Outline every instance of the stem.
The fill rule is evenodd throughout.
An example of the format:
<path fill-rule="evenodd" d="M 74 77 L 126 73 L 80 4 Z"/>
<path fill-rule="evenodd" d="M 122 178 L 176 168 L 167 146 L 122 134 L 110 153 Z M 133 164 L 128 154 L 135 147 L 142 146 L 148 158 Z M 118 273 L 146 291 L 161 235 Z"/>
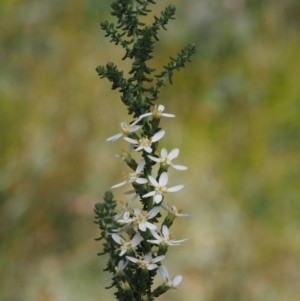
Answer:
<path fill-rule="evenodd" d="M 139 92 L 137 96 L 137 100 L 138 99 L 140 104 L 143 105 L 145 97 L 144 96 L 143 85 L 143 81 L 141 80 L 142 76 L 141 71 L 142 70 L 137 71 L 138 79 L 137 85 L 138 85 Z M 135 22 L 135 24 L 133 28 L 133 49 L 135 49 L 135 47 L 138 41 L 138 22 Z M 138 18 L 137 15 L 137 2 L 136 0 L 132 0 L 132 11 L 136 13 L 136 19 Z M 135 54 L 134 59 L 135 57 L 135 63 L 138 59 L 138 58 Z M 136 21 L 138 21 L 137 19 Z"/>

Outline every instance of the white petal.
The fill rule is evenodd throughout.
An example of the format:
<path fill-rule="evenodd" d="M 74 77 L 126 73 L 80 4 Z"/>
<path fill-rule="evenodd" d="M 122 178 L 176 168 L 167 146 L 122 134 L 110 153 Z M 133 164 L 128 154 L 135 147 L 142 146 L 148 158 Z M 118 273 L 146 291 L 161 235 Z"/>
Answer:
<path fill-rule="evenodd" d="M 168 156 L 168 152 L 167 152 L 166 148 L 162 148 L 161 151 L 161 157 L 164 158 Z"/>
<path fill-rule="evenodd" d="M 132 262 L 137 263 L 138 261 L 139 260 L 133 257 L 127 256 L 125 257 Z"/>
<path fill-rule="evenodd" d="M 156 206 L 152 208 L 148 213 L 149 218 L 153 218 L 154 217 L 159 213 L 160 209 L 160 207 L 158 206 Z"/>
<path fill-rule="evenodd" d="M 145 165 L 145 161 L 143 158 L 139 163 L 136 169 L 136 174 L 139 174 L 143 169 Z"/>
<path fill-rule="evenodd" d="M 129 262 L 128 261 L 124 262 L 122 259 L 118 264 L 118 267 L 121 269 L 125 269 Z"/>
<path fill-rule="evenodd" d="M 137 232 L 133 238 L 132 241 L 132 246 L 134 247 L 138 245 L 142 240 L 142 238 L 139 232 Z"/>
<path fill-rule="evenodd" d="M 147 268 L 149 270 L 153 270 L 157 268 L 159 266 L 156 264 L 149 264 Z"/>
<path fill-rule="evenodd" d="M 168 182 L 168 176 L 167 172 L 163 172 L 160 176 L 159 181 L 159 185 L 165 187 Z"/>
<path fill-rule="evenodd" d="M 165 113 L 160 114 L 165 117 L 175 117 L 175 115 L 173 114 Z"/>
<path fill-rule="evenodd" d="M 155 134 L 153 135 L 155 136 L 153 136 L 151 141 L 154 142 L 158 141 L 159 140 L 165 135 L 165 131 L 163 130 L 161 130 Z"/>
<path fill-rule="evenodd" d="M 175 192 L 180 190 L 185 186 L 183 185 L 178 185 L 167 189 L 168 192 Z"/>
<path fill-rule="evenodd" d="M 144 150 L 148 153 L 152 153 L 152 148 L 150 146 L 146 146 L 145 148 L 144 146 Z"/>
<path fill-rule="evenodd" d="M 150 192 L 142 196 L 142 198 L 145 198 L 155 195 L 155 191 L 151 191 L 153 192 Z"/>
<path fill-rule="evenodd" d="M 127 184 L 127 181 L 123 181 L 125 182 L 122 182 L 111 187 L 111 189 L 123 186 L 123 185 Z"/>
<path fill-rule="evenodd" d="M 161 194 L 156 194 L 154 197 L 154 201 L 157 205 L 158 204 L 162 201 L 163 198 Z"/>
<path fill-rule="evenodd" d="M 158 240 L 147 240 L 147 242 L 154 244 L 160 244 L 160 241 Z"/>
<path fill-rule="evenodd" d="M 137 124 L 140 120 L 140 118 L 137 119 L 130 124 L 130 126 L 133 126 Z"/>
<path fill-rule="evenodd" d="M 151 222 L 147 222 L 145 223 L 147 228 L 151 230 L 156 230 L 157 229 L 156 225 L 149 223 Z"/>
<path fill-rule="evenodd" d="M 138 226 L 141 231 L 144 232 L 145 232 L 147 228 L 145 223 L 140 223 Z"/>
<path fill-rule="evenodd" d="M 129 220 L 127 219 L 131 216 L 130 215 L 129 211 L 125 211 L 123 217 L 124 220 Z"/>
<path fill-rule="evenodd" d="M 126 252 L 128 250 L 124 249 L 120 252 L 119 256 L 123 256 Z"/>
<path fill-rule="evenodd" d="M 171 282 L 173 282 L 173 286 L 177 286 L 182 280 L 182 276 L 180 275 L 176 275 L 178 276 L 174 277 L 173 281 Z"/>
<path fill-rule="evenodd" d="M 163 279 L 165 279 L 169 278 L 169 274 L 167 269 L 165 265 L 161 265 L 159 269 L 159 271 Z"/>
<path fill-rule="evenodd" d="M 143 150 L 144 148 L 144 146 L 139 146 L 134 150 L 138 152 L 139 151 Z"/>
<path fill-rule="evenodd" d="M 107 139 L 106 141 L 112 141 L 113 142 L 120 138 L 123 134 L 124 133 L 119 133 L 115 135 L 108 138 Z"/>
<path fill-rule="evenodd" d="M 162 229 L 162 233 L 164 237 L 169 237 L 169 230 L 167 226 L 165 225 L 163 225 Z"/>
<path fill-rule="evenodd" d="M 144 184 L 148 182 L 148 180 L 144 178 L 138 178 L 138 180 L 137 178 L 135 182 L 139 184 Z"/>
<path fill-rule="evenodd" d="M 137 199 L 138 195 L 139 194 L 135 194 L 132 198 L 128 203 L 128 205 L 130 205 Z"/>
<path fill-rule="evenodd" d="M 152 261 L 156 263 L 157 262 L 158 262 L 164 259 L 165 257 L 165 255 L 162 255 L 158 256 L 152 260 Z"/>
<path fill-rule="evenodd" d="M 134 208 L 134 213 L 136 216 L 141 214 L 141 210 L 138 208 Z"/>
<path fill-rule="evenodd" d="M 131 125 L 129 131 L 129 132 L 133 132 L 137 131 L 140 127 L 139 125 Z"/>
<path fill-rule="evenodd" d="M 157 232 L 152 230 L 151 232 L 152 236 L 158 240 L 160 240 L 161 237 L 159 236 Z"/>
<path fill-rule="evenodd" d="M 177 148 L 173 149 L 170 153 L 169 152 L 168 159 L 172 161 L 174 159 L 178 157 L 179 153 L 179 149 Z"/>
<path fill-rule="evenodd" d="M 153 114 L 151 111 L 150 113 L 146 113 L 141 115 L 142 116 L 139 116 L 138 120 L 140 121 L 142 118 L 153 115 Z"/>
<path fill-rule="evenodd" d="M 158 105 L 158 106 L 157 110 L 163 112 L 165 108 L 165 106 L 163 105 Z"/>
<path fill-rule="evenodd" d="M 149 175 L 148 178 L 153 186 L 156 187 L 160 186 L 159 185 L 157 181 L 156 182 L 155 178 Z"/>
<path fill-rule="evenodd" d="M 153 161 L 158 163 L 161 162 L 161 159 L 150 155 L 148 155 L 148 159 L 149 158 Z"/>
<path fill-rule="evenodd" d="M 125 140 L 133 144 L 137 144 L 138 142 L 137 141 L 133 139 L 128 137 L 124 137 Z"/>
<path fill-rule="evenodd" d="M 180 165 L 172 163 L 171 165 L 174 169 L 179 170 L 186 170 L 189 169 L 185 166 Z"/>
<path fill-rule="evenodd" d="M 123 239 L 119 236 L 116 234 L 112 234 L 112 237 L 114 241 L 120 245 L 124 242 L 124 239 Z"/>

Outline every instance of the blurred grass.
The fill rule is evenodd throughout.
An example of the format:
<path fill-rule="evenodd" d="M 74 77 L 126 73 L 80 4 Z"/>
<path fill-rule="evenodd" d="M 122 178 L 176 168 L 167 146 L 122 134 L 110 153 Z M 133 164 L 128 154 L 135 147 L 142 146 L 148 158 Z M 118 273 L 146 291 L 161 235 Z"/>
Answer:
<path fill-rule="evenodd" d="M 168 132 L 162 144 L 168 148 L 179 147 L 181 152 L 178 162 L 190 166 L 187 173 L 171 173 L 173 183 L 185 183 L 185 190 L 168 198 L 176 205 L 195 215 L 192 220 L 179 220 L 173 229 L 177 238 L 190 237 L 189 241 L 180 247 L 171 249 L 166 262 L 172 273 L 182 273 L 185 278 L 178 291 L 170 292 L 160 299 L 218 300 L 253 301 L 296 300 L 300 294 L 299 284 L 300 248 L 299 222 L 300 214 L 300 137 L 300 85 L 300 7 L 297 1 L 205 0 L 176 1 L 178 11 L 177 18 L 161 36 L 152 67 L 159 68 L 168 61 L 168 55 L 174 56 L 187 42 L 194 41 L 199 49 L 191 64 L 175 75 L 173 88 L 169 85 L 162 90 L 159 102 L 165 104 L 169 112 L 176 114 L 176 120 L 163 120 Z M 92 240 L 98 236 L 98 229 L 93 223 L 93 205 L 102 199 L 103 193 L 120 179 L 120 169 L 126 170 L 113 155 L 126 145 L 120 142 L 109 144 L 104 139 L 118 131 L 118 124 L 127 115 L 117 92 L 111 91 L 108 83 L 98 79 L 94 70 L 97 65 L 112 61 L 121 64 L 122 50 L 107 42 L 99 28 L 99 21 L 109 18 L 109 1 L 88 0 L 76 2 L 67 0 L 21 1 L 0 1 L 0 127 L 0 212 L 1 216 L 0 239 L 0 300 L 114 300 L 112 291 L 106 291 L 102 270 L 107 258 L 95 256 L 102 246 Z M 160 0 L 155 12 L 159 12 L 168 2 Z"/>

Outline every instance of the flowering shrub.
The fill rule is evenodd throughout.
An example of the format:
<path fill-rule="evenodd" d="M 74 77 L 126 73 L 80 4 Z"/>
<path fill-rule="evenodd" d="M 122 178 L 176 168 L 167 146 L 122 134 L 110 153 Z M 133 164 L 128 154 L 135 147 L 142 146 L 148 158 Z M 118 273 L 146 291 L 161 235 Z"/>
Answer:
<path fill-rule="evenodd" d="M 171 237 L 169 230 L 175 218 L 190 216 L 179 211 L 175 206 L 166 204 L 165 198 L 167 193 L 180 191 L 185 186 L 181 185 L 169 187 L 168 167 L 181 171 L 188 168 L 173 162 L 179 155 L 179 149 L 175 148 L 169 152 L 163 147 L 158 155 L 158 144 L 167 132 L 160 127 L 161 117 L 174 118 L 173 114 L 164 112 L 164 104 L 154 106 L 153 102 L 158 98 L 159 88 L 163 85 L 166 78 L 172 83 L 173 70 L 180 70 L 195 52 L 195 48 L 193 44 L 186 47 L 167 65 L 161 74 L 156 75 L 156 84 L 146 88 L 144 84 L 154 81 L 148 76 L 155 70 L 148 67 L 147 63 L 152 57 L 154 40 L 158 41 L 157 32 L 166 25 L 170 19 L 174 19 L 175 6 L 170 5 L 162 12 L 160 17 L 154 16 L 154 21 L 149 27 L 138 19 L 150 12 L 148 5 L 156 3 L 151 0 L 119 0 L 111 4 L 113 14 L 118 20 L 118 25 L 105 21 L 101 23 L 101 27 L 115 44 L 119 44 L 125 49 L 125 55 L 123 59 L 132 59 L 131 78 L 125 79 L 122 72 L 112 63 L 108 63 L 106 67 L 100 66 L 96 68 L 100 78 L 107 78 L 112 84 L 112 89 L 118 89 L 121 94 L 121 99 L 128 109 L 128 114 L 133 115 L 133 120 L 128 125 L 125 121 L 121 123 L 121 132 L 108 138 L 107 141 L 115 141 L 122 137 L 129 145 L 129 150 L 117 155 L 133 170 L 128 174 L 124 174 L 124 181 L 114 185 L 110 188 L 115 189 L 131 184 L 131 190 L 123 192 L 127 195 L 134 194 L 128 202 L 121 202 L 121 210 L 117 210 L 117 204 L 111 192 L 106 192 L 103 203 L 97 204 L 95 208 L 96 221 L 99 225 L 102 234 L 98 240 L 104 239 L 103 252 L 98 255 L 109 254 L 109 259 L 105 270 L 113 274 L 108 279 L 113 281 L 111 287 L 117 287 L 116 296 L 118 300 L 128 301 L 153 300 L 168 290 L 177 286 L 183 280 L 181 275 L 170 278 L 167 268 L 160 263 L 165 257 L 169 246 L 176 246 L 187 239 L 176 240 Z M 152 288 L 153 280 L 159 270 L 164 283 L 153 290 Z M 140 157 L 138 162 L 131 156 L 134 150 Z M 167 211 L 166 217 L 162 221 L 162 211 Z M 154 165 L 158 166 L 156 176 L 153 170 Z M 141 200 L 138 208 L 136 199 Z"/>

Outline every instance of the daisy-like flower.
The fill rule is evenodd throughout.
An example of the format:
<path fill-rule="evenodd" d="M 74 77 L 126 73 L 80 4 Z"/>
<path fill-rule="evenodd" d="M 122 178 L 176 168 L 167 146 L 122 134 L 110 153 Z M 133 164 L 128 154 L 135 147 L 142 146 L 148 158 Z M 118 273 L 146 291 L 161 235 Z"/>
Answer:
<path fill-rule="evenodd" d="M 120 236 L 116 234 L 112 234 L 112 237 L 114 241 L 120 245 L 120 246 L 119 250 L 121 251 L 119 255 L 120 256 L 122 256 L 129 251 L 134 250 L 138 244 L 142 241 L 142 236 L 141 238 L 140 232 L 137 232 L 130 242 L 125 240 Z"/>
<path fill-rule="evenodd" d="M 120 260 L 122 261 L 119 261 L 118 266 L 115 267 L 115 269 L 116 273 L 113 275 L 105 279 L 105 281 L 112 279 L 117 276 L 123 276 L 124 274 L 123 270 L 125 269 L 129 262 L 127 259 L 126 262 L 124 260 Z"/>
<path fill-rule="evenodd" d="M 167 226 L 165 225 L 163 225 L 162 230 L 162 236 L 160 235 L 155 231 L 151 230 L 151 233 L 155 239 L 156 240 L 147 240 L 147 242 L 149 242 L 153 244 L 161 245 L 174 246 L 180 245 L 180 243 L 185 241 L 188 239 L 179 240 L 175 240 L 170 237 L 169 230 Z"/>
<path fill-rule="evenodd" d="M 150 230 L 155 230 L 157 229 L 156 225 L 152 224 L 153 223 L 148 222 L 148 220 L 154 218 L 158 213 L 160 209 L 157 205 L 156 207 L 153 208 L 145 215 L 144 216 L 139 208 L 135 208 L 134 210 L 133 217 L 131 218 L 121 220 L 117 221 L 122 224 L 134 224 L 138 225 L 139 230 L 144 232 L 148 229 L 147 228 Z"/>
<path fill-rule="evenodd" d="M 122 182 L 111 187 L 112 189 L 115 188 L 122 186 L 126 184 L 130 184 L 134 182 L 138 184 L 144 184 L 148 182 L 148 180 L 144 178 L 141 178 L 139 177 L 145 165 L 145 161 L 143 158 L 139 163 L 135 172 L 131 173 L 127 174 L 129 175 L 124 174 L 124 176 L 126 179 L 126 180 Z"/>
<path fill-rule="evenodd" d="M 160 158 L 159 158 L 149 155 L 147 156 L 153 161 L 159 163 L 164 167 L 167 168 L 170 166 L 178 170 L 187 170 L 187 167 L 173 163 L 172 160 L 178 157 L 179 153 L 179 149 L 177 148 L 174 149 L 168 154 L 167 150 L 164 147 L 162 150 L 161 148 Z"/>
<path fill-rule="evenodd" d="M 140 120 L 145 117 L 153 115 L 154 118 L 160 118 L 161 116 L 168 117 L 175 117 L 175 115 L 167 113 L 163 113 L 164 109 L 165 109 L 164 105 L 155 105 L 153 112 L 146 113 L 141 115 L 138 119 L 139 120 Z"/>
<path fill-rule="evenodd" d="M 136 140 L 128 137 L 124 137 L 124 139 L 137 147 L 135 150 L 138 151 L 144 150 L 149 153 L 153 152 L 151 147 L 152 143 L 156 142 L 162 138 L 164 136 L 165 132 L 164 130 L 160 130 L 160 131 L 156 133 L 150 138 L 149 138 L 146 136 Z"/>
<path fill-rule="evenodd" d="M 166 187 L 166 186 L 168 182 L 168 176 L 167 172 L 163 172 L 160 176 L 159 181 L 158 183 L 153 177 L 149 175 L 148 177 L 151 183 L 154 188 L 154 190 L 142 196 L 142 198 L 146 198 L 149 197 L 154 196 L 154 202 L 158 204 L 159 203 L 162 201 L 163 197 L 164 194 L 168 192 L 175 192 L 180 190 L 185 186 L 183 185 L 179 185 L 169 188 Z"/>
<path fill-rule="evenodd" d="M 184 211 L 182 209 L 178 209 L 174 206 L 173 205 L 171 206 L 167 206 L 166 204 L 162 204 L 162 207 L 166 210 L 168 211 L 168 215 L 169 215 L 174 218 L 171 219 L 175 219 L 177 217 L 181 217 L 183 218 L 188 217 L 192 217 L 192 215 L 190 214 L 185 214 L 180 212 Z"/>
<path fill-rule="evenodd" d="M 154 269 L 158 268 L 158 266 L 156 263 L 164 259 L 165 256 L 164 255 L 158 256 L 154 258 L 152 257 L 152 253 L 150 252 L 146 254 L 145 254 L 143 258 L 144 259 L 138 259 L 133 257 L 127 256 L 125 257 L 129 260 L 134 263 L 138 264 L 139 267 L 143 269 L 153 270 Z"/>
<path fill-rule="evenodd" d="M 166 267 L 167 266 L 162 265 L 159 267 L 159 271 L 161 275 L 165 282 L 164 284 L 169 287 L 171 288 L 175 288 L 182 280 L 182 276 L 180 275 L 175 276 L 174 278 L 170 278 L 169 275 L 168 271 Z"/>
<path fill-rule="evenodd" d="M 113 136 L 109 137 L 106 141 L 110 141 L 114 142 L 115 141 L 124 135 L 127 136 L 133 132 L 137 131 L 140 127 L 140 126 L 135 124 L 141 120 L 139 119 L 137 119 L 137 120 L 130 124 L 129 125 L 125 122 L 121 122 L 121 132 Z"/>

